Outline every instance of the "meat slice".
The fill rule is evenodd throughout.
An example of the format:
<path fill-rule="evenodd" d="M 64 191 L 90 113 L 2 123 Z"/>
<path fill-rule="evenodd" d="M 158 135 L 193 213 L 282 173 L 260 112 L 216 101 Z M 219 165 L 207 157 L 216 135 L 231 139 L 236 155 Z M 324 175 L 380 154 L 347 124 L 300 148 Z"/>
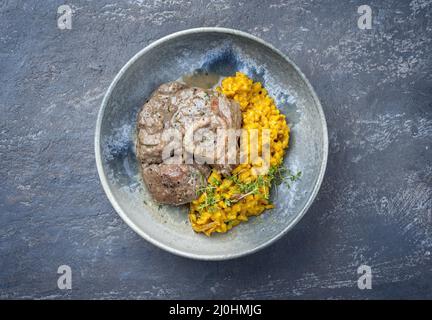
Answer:
<path fill-rule="evenodd" d="M 233 100 L 228 99 L 227 97 L 222 94 L 216 92 L 217 99 L 213 99 L 211 106 L 212 111 L 216 114 L 220 122 L 222 128 L 227 130 L 232 129 L 240 129 L 242 122 L 240 107 L 238 103 Z M 222 175 L 228 176 L 238 163 L 229 163 L 229 159 L 234 159 L 238 161 L 239 153 L 239 149 L 237 148 L 233 150 L 228 148 L 228 137 L 224 137 L 225 145 L 223 149 L 221 149 L 222 153 L 217 154 L 218 159 L 224 159 L 224 164 L 217 164 L 219 163 L 212 164 L 212 167 L 221 172 Z M 217 147 L 216 150 L 217 153 Z"/>
<path fill-rule="evenodd" d="M 210 170 L 208 166 L 198 165 L 178 164 L 153 164 L 151 165 L 143 165 L 142 170 L 143 178 L 153 199 L 162 204 L 173 204 L 178 205 L 190 202 L 196 198 L 198 189 L 206 186 L 206 183 Z"/>
<path fill-rule="evenodd" d="M 189 88 L 178 91 L 175 101 L 178 110 L 173 115 L 170 124 L 184 135 L 184 145 L 186 153 L 193 155 L 195 159 L 201 163 L 208 163 L 211 167 L 215 168 L 225 175 L 229 175 L 235 165 L 233 164 L 228 164 L 228 155 L 227 144 L 225 143 L 226 148 L 218 155 L 216 146 L 218 130 L 241 129 L 241 114 L 240 107 L 237 102 L 229 99 L 222 94 L 212 90 L 206 90 L 198 88 Z M 218 158 L 223 159 L 224 164 L 216 164 Z M 214 152 L 208 153 L 209 150 Z"/>
<path fill-rule="evenodd" d="M 162 134 L 164 130 L 169 128 L 172 116 L 177 109 L 176 104 L 172 102 L 173 96 L 179 91 L 187 87 L 183 84 L 178 82 L 171 82 L 162 85 L 154 92 L 150 98 L 144 105 L 138 115 L 138 130 L 137 153 L 138 159 L 143 163 L 149 164 L 162 162 L 162 152 L 167 143 L 162 137 Z"/>
<path fill-rule="evenodd" d="M 222 164 L 212 163 L 218 158 L 227 159 L 226 149 L 215 158 L 213 153 L 207 154 L 207 150 L 212 149 L 216 151 L 217 133 L 218 129 L 239 129 L 241 125 L 241 114 L 239 105 L 218 92 L 188 86 L 178 82 L 170 82 L 160 86 L 143 106 L 138 115 L 137 150 L 137 157 L 141 164 L 143 179 L 154 199 L 160 203 L 176 205 L 192 201 L 197 197 L 196 192 L 197 188 L 205 186 L 211 168 L 215 168 L 225 175 L 229 174 L 233 168 L 233 164 Z M 168 129 L 179 133 L 184 149 L 183 154 L 196 162 L 186 164 L 184 158 L 179 162 L 168 164 L 164 158 L 169 141 L 164 137 Z"/>

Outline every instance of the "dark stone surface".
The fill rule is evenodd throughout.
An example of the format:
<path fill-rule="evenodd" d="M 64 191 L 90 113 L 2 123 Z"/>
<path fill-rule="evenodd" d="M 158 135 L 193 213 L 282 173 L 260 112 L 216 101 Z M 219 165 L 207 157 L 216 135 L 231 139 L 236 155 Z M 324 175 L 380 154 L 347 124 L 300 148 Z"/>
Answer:
<path fill-rule="evenodd" d="M 357 28 L 358 6 L 369 1 L 156 1 L 68 1 L 74 10 L 72 30 L 58 30 L 57 25 L 57 8 L 63 1 L 1 1 L 0 6 L 0 158 L 0 298 L 212 298 L 432 298 L 432 145 L 432 2 L 424 0 L 371 2 L 374 24 L 370 31 Z M 201 262 L 178 257 L 162 251 L 140 238 L 115 213 L 101 188 L 95 167 L 93 139 L 96 117 L 103 94 L 116 73 L 129 58 L 152 41 L 175 31 L 200 26 L 223 26 L 247 31 L 272 43 L 295 61 L 310 80 L 322 102 L 328 122 L 330 149 L 327 173 L 317 200 L 301 222 L 286 236 L 270 247 L 253 255 L 227 262 Z M 73 289 L 64 291 L 57 289 L 57 267 L 63 264 L 71 265 L 73 274 Z M 356 268 L 362 264 L 371 265 L 373 274 L 372 290 L 358 290 Z"/>

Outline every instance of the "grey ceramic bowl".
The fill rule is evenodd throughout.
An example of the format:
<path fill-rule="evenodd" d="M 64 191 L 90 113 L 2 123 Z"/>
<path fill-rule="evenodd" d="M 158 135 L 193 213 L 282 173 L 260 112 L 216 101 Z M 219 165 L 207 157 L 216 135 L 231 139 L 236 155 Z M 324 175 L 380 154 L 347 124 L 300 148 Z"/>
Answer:
<path fill-rule="evenodd" d="M 206 260 L 221 260 L 242 256 L 256 251 L 267 246 L 288 232 L 303 216 L 313 201 L 319 189 L 325 171 L 328 151 L 328 141 L 325 117 L 319 101 L 312 87 L 297 66 L 274 47 L 247 33 L 223 28 L 198 28 L 175 33 L 156 41 L 139 52 L 122 68 L 113 81 L 104 97 L 97 121 L 95 143 L 97 168 L 104 189 L 112 205 L 124 221 L 143 238 L 163 249 L 182 256 Z M 135 130 L 137 112 L 155 88 L 163 83 L 177 79 L 198 69 L 217 73 L 226 76 L 242 71 L 255 80 L 261 82 L 275 100 L 278 107 L 287 117 L 291 130 L 290 147 L 285 157 L 284 165 L 293 171 L 302 170 L 302 178 L 289 188 L 283 185 L 272 191 L 272 199 L 277 207 L 234 228 L 230 232 L 209 237 L 194 232 L 189 224 L 186 207 L 159 206 L 152 201 L 140 176 L 135 154 Z"/>

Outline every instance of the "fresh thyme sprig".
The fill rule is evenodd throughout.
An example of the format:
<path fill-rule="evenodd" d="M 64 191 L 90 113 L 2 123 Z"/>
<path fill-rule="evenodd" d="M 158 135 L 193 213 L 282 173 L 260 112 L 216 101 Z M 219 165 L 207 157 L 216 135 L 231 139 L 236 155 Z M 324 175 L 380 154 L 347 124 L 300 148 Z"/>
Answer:
<path fill-rule="evenodd" d="M 289 189 L 291 186 L 290 182 L 294 182 L 300 179 L 302 174 L 301 170 L 294 174 L 290 169 L 281 166 L 275 167 L 277 166 L 272 166 L 269 170 L 268 177 L 269 175 L 270 180 L 276 184 L 277 185 L 284 183 Z"/>
<path fill-rule="evenodd" d="M 250 195 L 254 195 L 261 194 L 264 199 L 269 200 L 269 195 L 268 191 L 273 183 L 277 185 L 284 183 L 289 188 L 291 187 L 291 183 L 300 179 L 302 172 L 292 173 L 291 170 L 281 166 L 272 166 L 267 174 L 268 175 L 260 175 L 254 180 L 250 182 L 241 182 L 239 178 L 241 171 L 228 177 L 237 187 L 239 191 L 239 193 L 230 198 L 223 199 L 224 204 L 229 207 Z M 211 211 L 215 209 L 215 206 L 218 201 L 215 191 L 222 184 L 218 179 L 212 178 L 210 182 L 206 185 L 197 189 L 197 195 L 200 196 L 205 193 L 204 201 L 197 207 L 199 211 L 206 209 Z"/>
<path fill-rule="evenodd" d="M 246 183 L 240 182 L 237 176 L 232 176 L 231 179 L 237 186 L 239 188 L 240 194 L 235 197 L 232 202 L 237 202 L 249 195 L 254 194 L 262 194 L 263 198 L 267 200 L 269 199 L 269 194 L 262 191 L 262 187 L 266 187 L 270 188 L 273 181 L 277 185 L 284 183 L 290 188 L 291 186 L 290 182 L 296 181 L 301 178 L 302 172 L 300 171 L 294 174 L 288 169 L 284 167 L 278 166 L 272 166 L 269 170 L 268 175 L 259 175 L 254 181 Z"/>
<path fill-rule="evenodd" d="M 210 210 L 214 209 L 214 206 L 217 202 L 215 192 L 218 186 L 220 186 L 221 182 L 215 178 L 212 178 L 210 182 L 206 185 L 205 186 L 205 181 L 201 184 L 204 186 L 197 188 L 196 192 L 197 196 L 200 196 L 205 193 L 204 202 L 202 203 L 198 206 L 198 210 L 201 211 L 206 208 Z M 204 179 L 205 180 L 204 175 L 203 177 Z"/>

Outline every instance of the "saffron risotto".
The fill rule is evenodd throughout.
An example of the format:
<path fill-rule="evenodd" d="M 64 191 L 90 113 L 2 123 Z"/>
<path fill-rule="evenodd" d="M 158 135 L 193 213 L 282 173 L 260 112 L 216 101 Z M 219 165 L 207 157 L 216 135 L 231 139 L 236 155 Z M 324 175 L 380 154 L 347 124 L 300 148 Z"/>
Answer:
<path fill-rule="evenodd" d="M 224 78 L 217 90 L 223 94 L 239 103 L 242 115 L 242 128 L 247 130 L 252 129 L 258 129 L 258 155 L 261 156 L 261 133 L 263 129 L 270 129 L 270 163 L 271 167 L 267 175 L 253 175 L 253 166 L 260 166 L 260 163 L 248 163 L 239 164 L 232 172 L 231 177 L 223 177 L 218 171 L 213 170 L 208 179 L 208 184 L 206 188 L 199 191 L 199 197 L 190 203 L 189 219 L 195 231 L 209 236 L 215 232 L 222 233 L 226 232 L 250 217 L 259 215 L 267 209 L 275 207 L 269 200 L 269 194 L 275 172 L 282 162 L 285 152 L 288 147 L 290 131 L 284 115 L 280 113 L 273 100 L 259 82 L 255 82 L 240 71 L 235 76 Z M 246 154 L 250 154 L 248 144 Z"/>

